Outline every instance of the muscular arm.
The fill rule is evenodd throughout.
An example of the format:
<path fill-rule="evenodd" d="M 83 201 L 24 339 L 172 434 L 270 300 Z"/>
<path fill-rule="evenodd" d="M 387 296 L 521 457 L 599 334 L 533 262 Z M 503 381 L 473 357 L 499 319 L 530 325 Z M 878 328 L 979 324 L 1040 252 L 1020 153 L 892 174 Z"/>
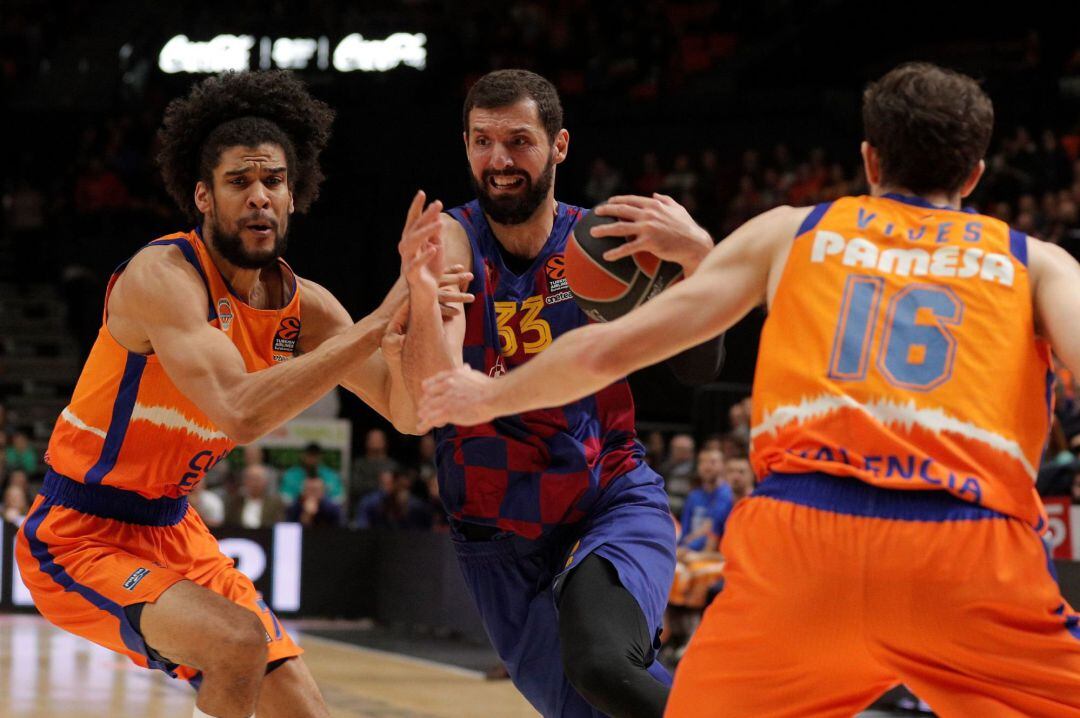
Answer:
<path fill-rule="evenodd" d="M 1055 354 L 1074 373 L 1080 373 L 1080 324 L 1075 320 L 1080 314 L 1080 264 L 1066 251 L 1058 246 L 1028 237 L 1029 271 L 1032 282 L 1033 301 L 1038 331 L 1049 340 Z"/>
<path fill-rule="evenodd" d="M 300 350 L 303 355 L 317 348 L 331 338 L 349 330 L 353 325 L 353 321 L 344 306 L 325 288 L 310 280 L 302 279 L 301 310 L 304 324 L 301 336 Z M 391 377 L 389 369 L 380 351 L 376 348 L 365 360 L 356 362 L 342 375 L 340 384 L 360 398 L 386 419 L 393 421 L 394 409 L 391 394 Z M 377 311 L 381 317 L 388 314 L 388 309 L 398 306 L 406 300 L 407 290 L 403 280 L 399 279 L 393 286 Z"/>
<path fill-rule="evenodd" d="M 115 287 L 109 303 L 109 327 L 123 344 L 132 350 L 149 348 L 157 355 L 167 375 L 184 395 L 193 401 L 222 431 L 238 443 L 249 443 L 301 412 L 337 384 L 351 367 L 376 350 L 385 328 L 387 319 L 374 315 L 365 318 L 298 358 L 264 370 L 248 372 L 243 357 L 226 335 L 206 322 L 207 296 L 200 277 L 173 247 L 145 249 L 132 261 Z"/>
<path fill-rule="evenodd" d="M 497 416 L 565 404 L 596 392 L 636 369 L 656 363 L 725 331 L 768 296 L 770 276 L 781 269 L 789 244 L 809 209 L 779 207 L 749 221 L 715 247 L 693 275 L 616 321 L 590 325 L 566 333 L 535 359 L 494 381 L 460 371 L 442 374 L 428 382 L 420 412 L 421 420 L 437 425 L 449 421 L 468 425 Z"/>

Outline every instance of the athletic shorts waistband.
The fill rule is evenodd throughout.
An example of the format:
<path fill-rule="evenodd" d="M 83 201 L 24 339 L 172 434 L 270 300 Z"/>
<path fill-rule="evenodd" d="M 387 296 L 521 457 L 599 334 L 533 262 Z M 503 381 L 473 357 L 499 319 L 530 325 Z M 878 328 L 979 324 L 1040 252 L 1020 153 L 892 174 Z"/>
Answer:
<path fill-rule="evenodd" d="M 178 524 L 184 517 L 188 509 L 188 501 L 186 497 L 175 499 L 164 497 L 156 499 L 148 499 L 134 492 L 104 485 L 86 485 L 50 470 L 46 474 L 41 491 L 50 503 L 101 518 L 148 526 L 172 526 Z"/>
<path fill-rule="evenodd" d="M 770 474 L 753 493 L 753 497 L 767 497 L 825 511 L 847 515 L 895 520 L 942 522 L 1010 518 L 1004 514 L 966 501 L 944 490 L 909 490 L 882 488 L 855 478 L 820 473 Z"/>

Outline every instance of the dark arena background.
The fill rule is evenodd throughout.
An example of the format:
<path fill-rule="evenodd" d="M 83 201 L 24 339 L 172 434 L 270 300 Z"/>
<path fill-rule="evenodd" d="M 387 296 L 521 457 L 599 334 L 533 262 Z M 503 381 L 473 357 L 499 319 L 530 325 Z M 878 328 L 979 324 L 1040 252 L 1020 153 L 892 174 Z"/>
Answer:
<path fill-rule="evenodd" d="M 4 519 L 0 536 L 0 716 L 190 716 L 195 694 L 188 686 L 53 628 L 37 616 L 13 559 L 14 536 L 45 476 L 45 448 L 100 325 L 105 286 L 113 268 L 155 237 L 191 228 L 165 192 L 154 158 L 164 106 L 208 74 L 229 69 L 289 69 L 338 113 L 322 160 L 327 179 L 309 215 L 294 215 L 285 259 L 301 274 L 327 287 L 357 319 L 375 308 L 400 272 L 397 246 L 409 201 L 419 187 L 451 207 L 472 200 L 462 139 L 461 106 L 470 84 L 491 69 L 526 67 L 553 81 L 561 96 L 571 145 L 555 181 L 558 200 L 590 208 L 613 194 L 665 192 L 684 205 L 717 242 L 750 217 L 778 204 L 804 205 L 867 191 L 859 153 L 861 93 L 866 84 L 905 60 L 928 60 L 977 77 L 994 101 L 995 125 L 984 178 L 967 204 L 1080 256 L 1080 32 L 1060 4 L 1024 3 L 1000 13 L 986 5 L 911 4 L 875 6 L 849 0 L 737 2 L 438 1 L 153 3 L 5 1 L 0 8 L 0 93 L 4 128 L 0 149 L 0 470 Z M 435 487 L 432 439 L 401 435 L 353 395 L 339 389 L 296 420 L 211 468 L 194 500 L 213 532 L 300 642 L 334 716 L 527 716 L 536 714 L 502 675 L 456 565 Z M 631 375 L 639 431 L 651 465 L 665 477 L 674 515 L 699 482 L 695 457 L 704 446 L 737 453 L 749 436 L 748 404 L 764 310 L 758 308 L 726 335 L 726 365 L 712 384 L 689 388 L 662 365 Z M 1080 597 L 1080 386 L 1064 370 L 1056 382 L 1056 418 L 1038 478 L 1062 591 L 1075 607 Z M 339 513 L 327 526 L 285 522 L 295 496 L 284 487 L 310 473 L 322 476 Z M 661 661 L 676 667 L 706 595 L 676 600 Z M 930 709 L 899 688 L 886 695 L 867 715 Z M 994 367 L 986 367 L 985 391 L 994 392 Z M 253 497 L 263 503 L 261 513 L 243 510 Z"/>

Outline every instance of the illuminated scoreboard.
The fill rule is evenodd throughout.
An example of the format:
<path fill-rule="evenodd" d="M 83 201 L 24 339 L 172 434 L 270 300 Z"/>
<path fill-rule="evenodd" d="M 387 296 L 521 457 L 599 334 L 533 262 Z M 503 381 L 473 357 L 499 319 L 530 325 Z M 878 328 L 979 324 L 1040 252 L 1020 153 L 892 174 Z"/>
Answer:
<path fill-rule="evenodd" d="M 158 67 L 165 73 L 215 73 L 232 70 L 267 69 L 275 68 L 296 70 L 315 69 L 321 70 L 383 72 L 402 66 L 423 70 L 427 62 L 426 34 L 398 32 L 383 39 L 367 39 L 358 33 L 347 35 L 331 49 L 331 40 L 325 36 L 314 38 L 277 38 L 222 34 L 205 41 L 191 40 L 185 35 L 177 35 L 168 40 L 158 54 Z"/>

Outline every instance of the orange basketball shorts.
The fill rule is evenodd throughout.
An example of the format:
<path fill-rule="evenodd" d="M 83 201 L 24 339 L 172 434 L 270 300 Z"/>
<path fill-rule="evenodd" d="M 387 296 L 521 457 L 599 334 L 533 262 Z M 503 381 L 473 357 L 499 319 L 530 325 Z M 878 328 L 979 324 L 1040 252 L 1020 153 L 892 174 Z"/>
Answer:
<path fill-rule="evenodd" d="M 236 569 L 232 560 L 223 555 L 197 512 L 187 506 L 186 500 L 147 500 L 133 493 L 105 486 L 87 486 L 50 472 L 16 538 L 15 554 L 22 578 L 41 614 L 54 625 L 127 656 L 140 666 L 163 670 L 175 677 L 196 682 L 202 677 L 196 668 L 170 663 L 148 647 L 128 617 L 127 606 L 153 602 L 172 585 L 186 578 L 258 613 L 268 636 L 268 663 L 302 654 L 258 593 L 250 579 Z"/>
<path fill-rule="evenodd" d="M 855 715 L 893 685 L 903 682 L 943 717 L 1080 717 L 1080 618 L 1062 598 L 1043 541 L 1028 524 L 936 491 L 898 491 L 878 488 L 854 479 L 815 474 L 768 476 L 753 496 L 734 507 L 721 547 L 726 560 L 724 592 L 710 605 L 677 670 L 666 714 L 670 718 L 720 716 L 766 718 Z"/>

